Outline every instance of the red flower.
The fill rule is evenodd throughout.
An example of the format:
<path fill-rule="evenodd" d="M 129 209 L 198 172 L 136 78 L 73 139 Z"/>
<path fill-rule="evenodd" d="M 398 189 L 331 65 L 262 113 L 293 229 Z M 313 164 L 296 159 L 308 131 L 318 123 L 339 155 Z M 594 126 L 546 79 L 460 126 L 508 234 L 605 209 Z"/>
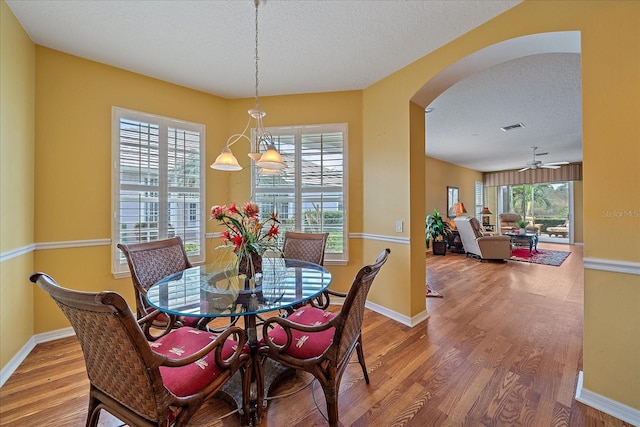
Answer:
<path fill-rule="evenodd" d="M 244 213 L 250 217 L 257 217 L 259 213 L 259 208 L 257 204 L 252 202 L 247 202 L 249 203 L 246 203 L 243 209 Z"/>
<path fill-rule="evenodd" d="M 259 206 L 253 202 L 249 202 L 243 205 L 242 211 L 238 210 L 236 203 L 232 204 L 228 207 L 224 205 L 211 207 L 211 220 L 215 219 L 227 229 L 220 234 L 220 236 L 226 244 L 234 246 L 234 250 L 237 254 L 251 252 L 262 254 L 266 249 L 277 250 L 277 237 L 279 233 L 278 227 L 280 222 L 277 217 L 277 213 L 271 213 L 269 218 L 261 220 L 259 213 Z"/>
<path fill-rule="evenodd" d="M 279 233 L 279 229 L 278 226 L 272 224 L 268 232 L 268 238 L 272 239 L 277 237 Z"/>

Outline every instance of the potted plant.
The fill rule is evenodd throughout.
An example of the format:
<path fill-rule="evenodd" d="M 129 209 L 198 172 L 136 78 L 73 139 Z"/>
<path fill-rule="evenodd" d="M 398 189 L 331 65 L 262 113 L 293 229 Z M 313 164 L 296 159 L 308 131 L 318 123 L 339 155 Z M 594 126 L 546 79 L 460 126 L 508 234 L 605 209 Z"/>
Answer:
<path fill-rule="evenodd" d="M 448 228 L 445 224 L 437 209 L 434 209 L 433 213 L 426 216 L 425 235 L 425 243 L 428 250 L 432 241 L 433 243 L 433 255 L 446 255 L 446 246 L 447 244 L 445 239 L 448 233 Z"/>
<path fill-rule="evenodd" d="M 516 222 L 520 230 L 519 231 L 520 234 L 524 234 L 526 233 L 526 229 L 525 229 L 528 224 L 528 222 L 523 220 L 516 221 Z"/>

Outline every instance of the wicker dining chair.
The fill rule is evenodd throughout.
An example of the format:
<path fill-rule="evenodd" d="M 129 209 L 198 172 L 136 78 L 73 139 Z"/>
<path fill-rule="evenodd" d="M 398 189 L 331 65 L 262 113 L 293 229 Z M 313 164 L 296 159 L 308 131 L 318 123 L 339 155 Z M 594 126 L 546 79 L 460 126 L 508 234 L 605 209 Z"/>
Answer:
<path fill-rule="evenodd" d="M 137 317 L 142 318 L 154 310 L 146 300 L 146 294 L 152 285 L 167 276 L 192 267 L 187 255 L 181 238 L 177 236 L 168 239 L 132 244 L 118 244 L 117 246 L 124 254 L 129 267 L 134 287 Z M 156 323 L 169 322 L 175 322 L 175 326 L 190 326 L 204 329 L 211 319 L 206 317 L 179 317 L 175 319 L 160 315 Z"/>
<path fill-rule="evenodd" d="M 114 292 L 106 291 L 97 293 L 77 291 L 61 287 L 49 276 L 43 273 L 34 273 L 29 279 L 49 294 L 71 323 L 82 348 L 90 387 L 87 426 L 97 426 L 101 410 L 105 410 L 131 426 L 185 426 L 204 401 L 219 391 L 238 370 L 242 376 L 244 422 L 248 422 L 252 362 L 244 330 L 238 327 L 231 327 L 219 335 L 189 327 L 168 330 L 166 334 L 151 343 L 147 340 L 139 324 L 150 322 L 159 312 L 153 313 L 137 321 L 122 296 Z M 233 334 L 237 342 L 229 337 Z"/>
<path fill-rule="evenodd" d="M 369 380 L 364 358 L 361 329 L 366 299 L 373 281 L 383 264 L 387 261 L 390 250 L 385 248 L 372 265 L 363 266 L 355 277 L 341 309 L 337 314 L 328 312 L 311 306 L 304 306 L 297 309 L 286 318 L 274 317 L 267 319 L 263 326 L 263 339 L 259 342 L 258 353 L 262 357 L 261 363 L 256 364 L 258 369 L 262 369 L 266 358 L 271 358 L 284 366 L 309 372 L 318 380 L 323 389 L 326 401 L 329 425 L 333 427 L 338 425 L 338 396 L 341 378 L 355 349 L 367 385 Z M 264 396 L 264 383 L 258 384 L 258 391 Z M 262 378 L 261 372 L 257 377 Z"/>
<path fill-rule="evenodd" d="M 326 245 L 329 233 L 307 233 L 287 231 L 284 236 L 283 249 L 284 258 L 300 260 L 314 263 L 319 265 L 323 265 Z"/>
<path fill-rule="evenodd" d="M 305 261 L 314 263 L 320 265 L 324 265 L 325 250 L 329 233 L 308 233 L 287 231 L 284 236 L 283 249 L 282 251 L 285 258 Z M 330 301 L 330 295 L 345 298 L 346 294 L 327 289 L 321 295 L 308 302 L 312 305 L 318 308 L 324 309 L 328 308 Z"/>

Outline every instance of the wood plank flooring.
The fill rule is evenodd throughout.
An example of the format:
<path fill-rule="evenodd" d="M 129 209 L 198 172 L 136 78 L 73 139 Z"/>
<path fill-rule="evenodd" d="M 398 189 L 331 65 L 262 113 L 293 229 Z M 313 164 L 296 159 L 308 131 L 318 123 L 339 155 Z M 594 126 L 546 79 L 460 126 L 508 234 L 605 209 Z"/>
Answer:
<path fill-rule="evenodd" d="M 427 256 L 427 278 L 431 286 L 443 294 L 444 298 L 427 298 L 430 319 L 412 328 L 407 327 L 367 309 L 364 323 L 364 347 L 371 384 L 365 385 L 359 365 L 353 362 L 345 371 L 340 391 L 340 422 L 346 426 L 629 426 L 624 422 L 574 401 L 578 373 L 582 368 L 583 284 L 582 248 L 577 246 L 540 244 L 542 248 L 572 251 L 561 267 L 544 266 L 512 261 L 507 263 L 479 262 L 461 255 Z M 38 345 L 0 390 L 0 426 L 84 426 L 88 401 L 88 387 L 82 355 L 74 337 Z M 271 400 L 261 427 L 327 425 L 320 411 L 324 412 L 324 399 L 320 388 L 309 386 L 291 397 Z M 213 399 L 196 414 L 190 426 L 239 426 L 239 419 L 235 414 L 218 421 L 213 419 L 233 408 L 221 400 Z M 284 393 L 309 382 L 309 377 L 300 376 L 282 383 L 274 393 Z M 122 426 L 120 421 L 103 412 L 100 426 Z M 376 281 L 375 286 L 394 286 L 391 282 Z"/>

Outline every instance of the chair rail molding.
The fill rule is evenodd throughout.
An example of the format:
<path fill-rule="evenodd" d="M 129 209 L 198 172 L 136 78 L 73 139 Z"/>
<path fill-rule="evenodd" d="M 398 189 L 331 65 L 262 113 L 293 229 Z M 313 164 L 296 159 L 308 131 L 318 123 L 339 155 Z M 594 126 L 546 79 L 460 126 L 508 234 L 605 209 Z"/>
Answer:
<path fill-rule="evenodd" d="M 410 238 L 406 237 L 401 237 L 381 235 L 366 233 L 349 233 L 348 237 L 351 239 L 359 239 L 380 241 L 410 245 Z"/>
<path fill-rule="evenodd" d="M 629 274 L 636 275 L 640 275 L 640 263 L 634 262 L 605 259 L 593 258 L 584 258 L 583 260 L 584 268 L 587 269 Z"/>

